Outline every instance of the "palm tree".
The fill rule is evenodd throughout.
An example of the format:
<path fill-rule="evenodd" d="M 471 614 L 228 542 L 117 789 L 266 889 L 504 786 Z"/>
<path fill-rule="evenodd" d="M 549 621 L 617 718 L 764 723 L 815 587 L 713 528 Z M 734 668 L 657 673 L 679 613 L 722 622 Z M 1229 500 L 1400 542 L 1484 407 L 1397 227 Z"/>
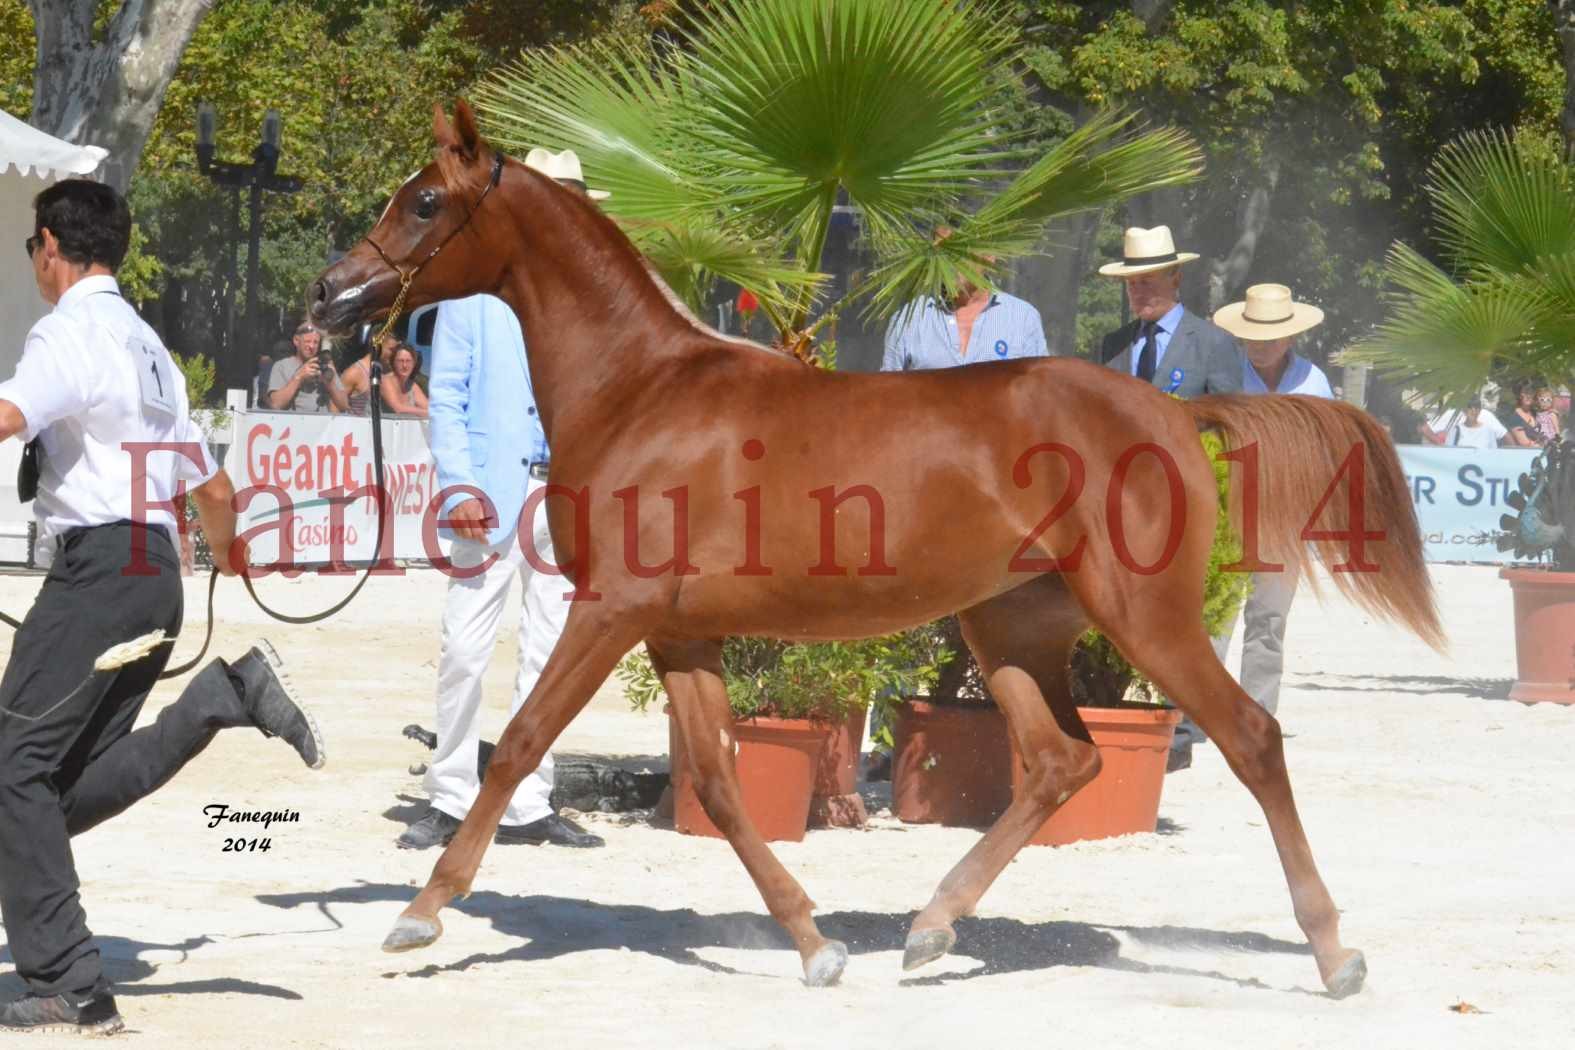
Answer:
<path fill-rule="evenodd" d="M 1048 219 L 1114 202 L 1137 192 L 1192 180 L 1201 172 L 1201 152 L 1178 130 L 1137 131 L 1128 116 L 1101 114 L 1038 158 L 1028 151 L 994 102 L 1019 53 L 1018 38 L 994 3 L 947 0 L 717 0 L 680 5 L 670 39 L 607 39 L 529 54 L 482 85 L 475 98 L 489 133 L 511 149 L 537 145 L 576 149 L 590 176 L 613 192 L 608 209 L 678 293 L 697 309 L 711 280 L 722 277 L 755 291 L 782 344 L 802 349 L 839 307 L 821 304 L 822 258 L 835 207 L 842 198 L 859 212 L 876 261 L 869 277 L 853 294 L 869 294 L 871 313 L 887 314 L 920 295 L 943 295 L 969 283 L 985 286 L 1002 262 L 1034 251 Z"/>
<path fill-rule="evenodd" d="M 1462 404 L 1490 379 L 1536 378 L 1554 385 L 1575 377 L 1575 181 L 1556 150 L 1531 139 L 1490 132 L 1467 134 L 1445 148 L 1431 170 L 1427 190 L 1434 207 L 1435 234 L 1448 271 L 1401 242 L 1391 248 L 1386 265 L 1391 315 L 1366 342 L 1345 352 L 1343 360 L 1372 363 L 1380 373 L 1398 376 L 1436 394 L 1442 403 Z M 1567 440 L 1549 445 L 1509 499 L 1519 516 L 1505 516 L 1500 547 L 1525 558 L 1552 551 L 1560 565 L 1575 571 L 1575 450 Z"/>

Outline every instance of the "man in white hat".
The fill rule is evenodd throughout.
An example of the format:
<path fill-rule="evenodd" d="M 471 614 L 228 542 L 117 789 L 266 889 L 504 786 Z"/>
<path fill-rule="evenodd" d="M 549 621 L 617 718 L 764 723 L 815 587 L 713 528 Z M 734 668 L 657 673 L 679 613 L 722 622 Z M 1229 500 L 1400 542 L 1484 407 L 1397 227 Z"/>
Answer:
<path fill-rule="evenodd" d="M 1206 393 L 1239 393 L 1242 379 L 1240 355 L 1229 335 L 1205 319 L 1187 312 L 1180 302 L 1181 266 L 1200 257 L 1196 253 L 1176 251 L 1170 229 L 1166 225 L 1148 229 L 1135 227 L 1125 230 L 1122 261 L 1099 267 L 1100 275 L 1123 280 L 1134 320 L 1104 338 L 1099 359 L 1108 366 L 1134 376 L 1166 392 L 1189 398 Z"/>
<path fill-rule="evenodd" d="M 1333 398 L 1331 387 L 1323 370 L 1291 349 L 1298 336 L 1321 323 L 1324 315 L 1320 308 L 1294 301 L 1290 288 L 1276 284 L 1261 284 L 1247 288 L 1244 301 L 1224 306 L 1214 316 L 1214 323 L 1240 340 L 1245 354 L 1242 368 L 1243 392 L 1250 394 L 1297 394 Z M 1281 571 L 1253 573 L 1252 590 L 1243 608 L 1244 634 L 1240 682 L 1244 690 L 1271 715 L 1277 711 L 1283 667 L 1283 641 L 1290 607 L 1299 581 L 1294 566 Z M 1213 641 L 1223 662 L 1235 624 Z M 1263 464 L 1262 469 L 1274 470 L 1274 464 Z"/>
<path fill-rule="evenodd" d="M 532 543 L 542 565 L 556 562 L 543 500 L 529 522 L 520 519 L 530 494 L 547 483 L 550 454 L 532 391 L 523 332 L 514 311 L 498 297 L 482 294 L 440 304 L 433 334 L 429 401 L 430 441 L 438 475 L 453 564 L 443 614 L 437 690 L 436 747 L 425 778 L 431 808 L 397 838 L 400 848 L 425 849 L 448 843 L 475 800 L 480 787 L 478 717 L 484 676 L 514 576 L 523 586 L 518 638 L 519 664 L 509 715 L 516 713 L 534 687 L 562 631 L 567 611 L 561 580 L 534 568 L 524 551 Z M 515 791 L 496 834 L 496 842 L 597 848 L 604 840 L 552 810 L 553 761 L 550 751 Z M 578 156 L 570 149 L 557 154 L 540 148 L 529 151 L 525 164 L 595 201 L 607 198 L 607 192 L 587 188 Z"/>

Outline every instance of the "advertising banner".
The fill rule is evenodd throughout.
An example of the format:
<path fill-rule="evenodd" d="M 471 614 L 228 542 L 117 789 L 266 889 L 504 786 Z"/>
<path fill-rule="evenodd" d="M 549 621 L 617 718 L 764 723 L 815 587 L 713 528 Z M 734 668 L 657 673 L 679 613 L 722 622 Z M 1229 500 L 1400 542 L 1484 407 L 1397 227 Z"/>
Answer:
<path fill-rule="evenodd" d="M 1494 541 L 1502 514 L 1514 513 L 1504 499 L 1529 468 L 1537 450 L 1504 448 L 1488 450 L 1420 445 L 1400 445 L 1398 449 L 1426 545 L 1426 560 L 1441 562 L 1513 562 L 1513 552 L 1499 552 Z"/>
<path fill-rule="evenodd" d="M 334 563 L 364 564 L 371 561 L 377 529 L 375 498 L 372 494 L 373 455 L 370 419 L 340 415 L 255 411 L 234 414 L 232 445 L 225 465 L 239 496 L 238 532 L 247 536 L 251 564 L 311 565 Z M 384 473 L 389 502 L 384 556 L 402 560 L 428 560 L 448 554 L 448 542 L 436 537 L 436 511 L 429 511 L 438 487 L 425 421 L 416 419 L 383 419 Z"/>

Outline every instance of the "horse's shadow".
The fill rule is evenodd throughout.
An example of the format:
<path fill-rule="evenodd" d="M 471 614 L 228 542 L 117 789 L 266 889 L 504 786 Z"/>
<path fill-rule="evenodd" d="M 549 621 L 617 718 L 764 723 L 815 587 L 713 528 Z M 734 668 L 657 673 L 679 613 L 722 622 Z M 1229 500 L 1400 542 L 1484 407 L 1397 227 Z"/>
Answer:
<path fill-rule="evenodd" d="M 155 943 L 114 936 L 95 936 L 104 973 L 113 986 L 115 996 L 137 996 L 187 994 L 214 994 L 249 995 L 301 1001 L 302 995 L 292 990 L 274 985 L 232 978 L 217 978 L 154 984 L 146 982 L 160 971 L 162 964 L 141 958 L 147 952 L 179 952 L 183 956 L 215 941 L 203 934 L 177 943 Z M 9 998 L 26 992 L 25 983 L 13 970 L 0 978 L 0 995 Z M 0 961 L 8 964 L 14 962 L 8 947 L 0 947 Z"/>
<path fill-rule="evenodd" d="M 1376 692 L 1420 695 L 1430 697 L 1447 694 L 1458 694 L 1477 699 L 1508 699 L 1516 680 L 1474 677 L 1368 674 L 1346 674 L 1327 672 L 1295 675 L 1295 689 L 1311 691 Z"/>
<path fill-rule="evenodd" d="M 614 905 L 543 895 L 516 897 L 481 890 L 450 906 L 463 914 L 488 920 L 499 933 L 527 942 L 501 952 L 472 954 L 455 962 L 387 972 L 386 977 L 429 977 L 485 964 L 547 960 L 582 951 L 625 949 L 718 973 L 739 974 L 746 972 L 701 956 L 703 949 L 792 950 L 793 944 L 784 931 L 766 915 L 744 912 L 703 915 L 691 909 L 661 909 L 640 905 Z M 1172 948 L 1309 955 L 1310 947 L 1260 934 L 1177 927 L 1105 927 L 1061 921 L 1032 924 L 1013 919 L 969 917 L 955 923 L 959 954 L 982 964 L 960 972 L 945 972 L 907 979 L 904 983 L 926 985 L 1063 966 L 1095 966 L 1132 972 L 1160 972 L 1217 979 L 1243 987 L 1271 990 L 1266 984 L 1217 972 L 1169 965 L 1153 965 L 1121 957 L 1118 931 L 1140 942 Z M 823 934 L 844 941 L 853 955 L 902 951 L 914 913 L 833 912 L 815 916 Z M 259 902 L 283 908 L 311 905 L 329 915 L 333 904 L 408 903 L 414 894 L 409 886 L 365 883 L 327 891 L 260 895 Z"/>

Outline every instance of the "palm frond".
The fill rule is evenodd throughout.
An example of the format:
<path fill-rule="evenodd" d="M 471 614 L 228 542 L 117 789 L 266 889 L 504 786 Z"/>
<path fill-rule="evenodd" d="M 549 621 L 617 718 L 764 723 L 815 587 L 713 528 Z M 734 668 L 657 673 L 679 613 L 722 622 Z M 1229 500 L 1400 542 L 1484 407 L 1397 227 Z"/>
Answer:
<path fill-rule="evenodd" d="M 1429 192 L 1436 210 L 1437 238 L 1463 277 L 1495 271 L 1508 274 L 1531 272 L 1544 257 L 1564 255 L 1575 249 L 1575 195 L 1571 194 L 1567 174 L 1555 159 L 1539 155 L 1500 132 L 1469 133 L 1444 148 L 1431 171 Z"/>
<path fill-rule="evenodd" d="M 605 207 L 611 215 L 664 220 L 708 202 L 709 194 L 697 181 L 693 165 L 684 163 L 695 155 L 683 146 L 682 89 L 678 79 L 640 42 L 617 38 L 529 53 L 480 84 L 473 98 L 488 137 L 506 148 L 522 151 L 539 145 L 556 150 L 573 148 L 581 159 L 589 183 L 612 193 Z"/>
<path fill-rule="evenodd" d="M 1380 374 L 1398 377 L 1456 403 L 1474 394 L 1496 366 L 1523 369 L 1533 348 L 1526 338 L 1546 309 L 1546 298 L 1532 282 L 1520 277 L 1493 277 L 1458 285 L 1449 275 L 1409 247 L 1399 243 L 1390 250 L 1385 272 L 1394 289 L 1387 295 L 1392 313 L 1372 336 L 1341 354 L 1342 362 L 1371 363 Z"/>
<path fill-rule="evenodd" d="M 704 293 L 713 279 L 722 278 L 748 289 L 755 294 L 769 317 L 777 318 L 786 314 L 804 291 L 815 292 L 825 280 L 824 274 L 806 271 L 787 260 L 768 257 L 751 240 L 712 222 L 627 222 L 623 225 L 634 243 L 695 314 L 704 313 Z"/>
<path fill-rule="evenodd" d="M 1035 252 L 1047 222 L 1054 218 L 1115 203 L 1138 192 L 1194 180 L 1202 173 L 1202 153 L 1194 142 L 1180 130 L 1168 129 L 1132 134 L 1133 116 L 1105 111 L 1081 126 L 1013 180 L 1007 187 L 958 224 L 954 233 L 938 243 L 910 224 L 898 231 L 873 231 L 880 264 L 870 274 L 869 316 L 888 315 L 901 305 L 926 296 L 947 297 L 966 283 L 982 286 L 1001 262 Z"/>
<path fill-rule="evenodd" d="M 1105 110 L 1083 124 L 1027 169 L 976 213 L 971 223 L 1005 225 L 1020 219 L 1037 223 L 1089 209 L 1107 206 L 1134 194 L 1193 181 L 1203 173 L 1203 153 L 1196 143 L 1180 129 L 1166 128 L 1132 135 L 1133 115 Z"/>
<path fill-rule="evenodd" d="M 1009 56 L 1014 36 L 991 4 L 958 5 L 950 0 L 752 0 L 720 4 L 694 14 L 689 36 L 692 59 L 684 65 L 686 120 L 702 149 L 728 177 L 722 187 L 728 206 L 744 217 L 810 237 L 829 194 L 842 187 L 872 226 L 893 229 L 1001 173 L 999 133 L 987 105 L 994 78 Z"/>

